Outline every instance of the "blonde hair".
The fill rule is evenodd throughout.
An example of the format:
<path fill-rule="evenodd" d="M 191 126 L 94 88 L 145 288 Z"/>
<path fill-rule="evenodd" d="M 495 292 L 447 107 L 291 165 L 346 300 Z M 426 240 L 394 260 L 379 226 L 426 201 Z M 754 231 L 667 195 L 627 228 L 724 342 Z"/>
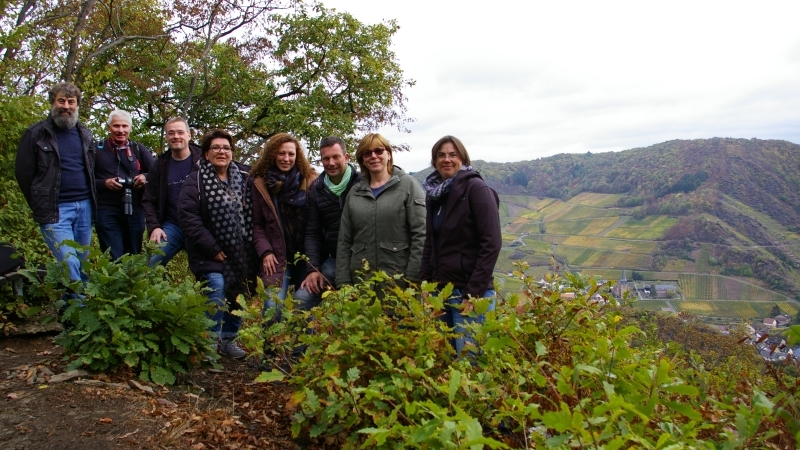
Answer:
<path fill-rule="evenodd" d="M 393 172 L 392 155 L 391 145 L 388 140 L 378 133 L 370 133 L 363 137 L 357 146 L 355 156 L 361 170 L 362 175 L 368 179 L 370 175 L 368 168 L 364 164 L 364 153 L 369 150 L 372 150 L 379 147 L 383 148 L 388 152 L 390 157 L 387 164 L 387 169 L 390 176 Z"/>

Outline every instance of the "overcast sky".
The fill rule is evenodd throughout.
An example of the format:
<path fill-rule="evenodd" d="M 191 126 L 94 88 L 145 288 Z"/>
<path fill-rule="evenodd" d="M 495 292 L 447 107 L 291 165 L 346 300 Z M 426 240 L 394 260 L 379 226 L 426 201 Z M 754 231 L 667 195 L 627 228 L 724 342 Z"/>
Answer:
<path fill-rule="evenodd" d="M 413 151 L 395 156 L 398 165 L 413 172 L 429 165 L 431 145 L 443 135 L 451 134 L 462 139 L 472 158 L 498 162 L 526 160 L 568 152 L 601 152 L 643 147 L 668 140 L 720 137 L 783 139 L 800 144 L 800 1 L 741 2 L 731 1 L 652 2 L 592 1 L 555 2 L 551 1 L 471 2 L 448 0 L 406 0 L 397 3 L 360 0 L 322 0 L 325 6 L 350 13 L 366 24 L 395 18 L 401 28 L 394 38 L 393 49 L 406 76 L 415 80 L 417 85 L 407 90 L 410 135 L 391 129 L 380 130 L 393 143 L 408 143 Z"/>

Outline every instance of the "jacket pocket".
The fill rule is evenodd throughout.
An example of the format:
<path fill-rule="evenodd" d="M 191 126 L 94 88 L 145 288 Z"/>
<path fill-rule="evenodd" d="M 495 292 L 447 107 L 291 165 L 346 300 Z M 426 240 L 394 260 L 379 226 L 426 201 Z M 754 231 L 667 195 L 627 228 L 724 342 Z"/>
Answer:
<path fill-rule="evenodd" d="M 362 260 L 365 256 L 366 245 L 362 243 L 354 243 L 351 247 L 350 270 L 353 271 L 362 269 Z"/>
<path fill-rule="evenodd" d="M 387 241 L 378 243 L 381 251 L 377 269 L 383 270 L 392 275 L 404 272 L 408 263 L 409 253 L 409 244 L 404 241 Z"/>
<path fill-rule="evenodd" d="M 42 138 L 36 142 L 37 152 L 37 162 L 41 173 L 45 172 L 52 166 L 55 155 L 55 150 L 48 139 Z"/>

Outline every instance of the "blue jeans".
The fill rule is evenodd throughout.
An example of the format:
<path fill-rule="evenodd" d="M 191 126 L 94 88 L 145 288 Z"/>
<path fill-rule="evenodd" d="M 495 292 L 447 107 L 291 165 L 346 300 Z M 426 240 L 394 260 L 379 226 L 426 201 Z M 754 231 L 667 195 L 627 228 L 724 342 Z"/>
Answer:
<path fill-rule="evenodd" d="M 149 266 L 153 267 L 159 264 L 165 265 L 179 252 L 186 247 L 182 231 L 178 225 L 172 222 L 166 222 L 162 225 L 162 229 L 167 236 L 166 241 L 162 241 L 161 246 L 161 250 L 166 254 L 162 255 L 153 255 L 149 262 Z"/>
<path fill-rule="evenodd" d="M 446 301 L 444 314 L 440 318 L 446 322 L 448 327 L 453 328 L 458 337 L 451 340 L 451 344 L 455 348 L 457 356 L 460 356 L 467 343 L 471 343 L 475 346 L 475 340 L 466 329 L 466 325 L 472 323 L 484 323 L 485 317 L 483 314 L 471 317 L 467 315 L 462 314 L 461 310 L 462 298 L 463 292 L 459 289 L 454 289 L 450 297 Z M 492 311 L 495 309 L 496 303 L 495 297 L 496 293 L 493 289 L 489 289 L 484 293 L 483 298 L 493 298 L 488 310 Z"/>
<path fill-rule="evenodd" d="M 137 254 L 141 252 L 143 236 L 145 227 L 145 221 L 143 212 L 134 210 L 133 215 L 127 215 L 122 211 L 118 209 L 114 210 L 110 209 L 98 209 L 97 213 L 96 230 L 101 250 L 105 252 L 109 248 L 112 259 L 118 259 L 124 254 Z"/>
<path fill-rule="evenodd" d="M 85 282 L 88 278 L 81 270 L 81 259 L 85 259 L 87 252 L 81 252 L 71 247 L 61 244 L 66 240 L 72 240 L 83 246 L 87 247 L 91 244 L 92 230 L 92 199 L 87 199 L 79 201 L 59 203 L 59 219 L 58 223 L 40 225 L 40 230 L 47 245 L 59 262 L 66 262 L 71 280 L 81 280 Z"/>
<path fill-rule="evenodd" d="M 296 307 L 301 310 L 309 310 L 319 305 L 322 299 L 321 296 L 322 291 L 318 294 L 314 294 L 305 289 L 300 289 L 294 293 L 294 299 L 296 303 Z M 319 268 L 320 273 L 324 276 L 330 285 L 335 286 L 336 264 L 336 258 L 329 258 L 323 262 Z M 285 290 L 283 293 L 283 298 L 285 298 Z"/>
<path fill-rule="evenodd" d="M 232 339 L 236 337 L 242 321 L 240 317 L 231 314 L 232 310 L 238 309 L 238 303 L 226 301 L 224 291 L 225 283 L 223 274 L 218 272 L 211 272 L 201 275 L 207 281 L 207 285 L 212 291 L 207 293 L 210 302 L 215 303 L 218 307 L 214 313 L 208 316 L 216 324 L 209 330 L 217 335 L 220 340 Z"/>

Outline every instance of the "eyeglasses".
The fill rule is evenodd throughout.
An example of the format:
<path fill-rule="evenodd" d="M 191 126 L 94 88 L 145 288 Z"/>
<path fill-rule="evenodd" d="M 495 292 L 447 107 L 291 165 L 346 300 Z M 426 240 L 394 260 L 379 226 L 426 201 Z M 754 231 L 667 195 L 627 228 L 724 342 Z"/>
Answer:
<path fill-rule="evenodd" d="M 215 145 L 210 147 L 210 150 L 216 153 L 231 153 L 232 151 L 232 147 L 230 146 L 221 146 Z"/>
<path fill-rule="evenodd" d="M 376 148 L 373 150 L 368 150 L 363 152 L 363 154 L 364 158 L 368 158 L 372 156 L 374 152 L 375 156 L 381 156 L 386 150 L 387 149 L 383 148 L 378 147 L 380 148 Z"/>
<path fill-rule="evenodd" d="M 166 135 L 170 137 L 175 136 L 182 136 L 186 134 L 186 131 L 184 130 L 171 130 L 166 132 Z"/>

